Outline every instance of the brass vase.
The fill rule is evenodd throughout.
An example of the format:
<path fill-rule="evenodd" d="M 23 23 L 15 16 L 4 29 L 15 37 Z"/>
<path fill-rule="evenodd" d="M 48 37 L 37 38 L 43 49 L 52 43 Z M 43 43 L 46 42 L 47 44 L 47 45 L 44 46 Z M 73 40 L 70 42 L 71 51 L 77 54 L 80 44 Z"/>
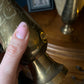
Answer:
<path fill-rule="evenodd" d="M 61 28 L 61 32 L 65 35 L 69 34 L 73 34 L 72 33 L 74 29 L 75 28 L 71 28 L 71 26 L 74 22 L 79 13 L 82 9 L 84 6 L 84 0 L 55 0 L 56 7 L 59 14 L 62 18 L 62 20 L 65 25 Z"/>
<path fill-rule="evenodd" d="M 29 16 L 27 12 L 26 12 L 16 4 L 14 0 L 0 0 L 0 37 L 1 43 L 3 47 L 4 51 L 5 51 L 10 41 L 12 35 L 15 30 L 21 21 L 22 21 L 26 22 L 29 27 L 30 35 L 30 36 L 27 49 L 26 50 L 21 61 L 21 64 L 23 64 L 25 68 L 25 64 L 26 65 L 32 64 L 31 65 L 30 71 L 32 72 L 33 80 L 35 81 L 34 84 L 59 84 L 62 80 L 66 74 L 67 73 L 67 69 L 62 65 L 54 62 L 47 56 L 45 52 L 46 52 L 47 42 L 46 36 L 45 34 L 37 23 Z M 34 70 L 33 72 L 31 71 Z"/>

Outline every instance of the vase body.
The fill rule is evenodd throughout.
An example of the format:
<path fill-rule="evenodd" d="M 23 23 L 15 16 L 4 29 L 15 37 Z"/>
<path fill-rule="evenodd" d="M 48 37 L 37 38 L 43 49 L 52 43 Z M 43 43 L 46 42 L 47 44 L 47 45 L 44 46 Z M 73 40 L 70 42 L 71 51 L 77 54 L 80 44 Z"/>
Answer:
<path fill-rule="evenodd" d="M 46 49 L 47 41 L 45 35 L 45 34 L 34 20 L 22 9 L 12 0 L 0 0 L 0 39 L 4 50 L 6 50 L 7 46 L 9 43 L 12 35 L 17 27 L 21 21 L 22 21 L 26 22 L 29 27 L 30 34 L 29 41 L 28 45 L 27 50 L 24 54 L 25 54 L 24 56 L 26 57 L 22 58 L 26 61 L 25 62 L 24 64 L 28 64 L 27 62 L 31 61 L 29 60 L 34 60 L 35 57 L 34 56 L 38 53 L 43 50 L 44 51 Z M 28 54 L 29 56 L 26 55 Z M 43 48 L 44 46 L 45 48 Z"/>
<path fill-rule="evenodd" d="M 65 4 L 67 0 L 54 0 L 56 5 L 56 8 L 60 16 L 62 16 L 63 11 L 65 6 Z M 78 5 L 77 6 L 78 12 L 81 11 L 81 10 L 84 6 L 84 0 L 76 0 L 78 1 Z"/>
<path fill-rule="evenodd" d="M 22 21 L 26 22 L 29 27 L 30 35 L 28 45 L 26 50 L 22 58 L 21 63 L 21 64 L 26 65 L 33 64 L 30 66 L 33 68 L 29 70 L 32 72 L 32 74 L 34 81 L 37 81 L 33 84 L 56 84 L 57 76 L 60 72 L 65 76 L 67 71 L 67 70 L 63 65 L 56 63 L 55 63 L 46 55 L 45 54 L 47 45 L 47 41 L 46 36 L 45 34 L 37 23 L 21 8 L 12 0 L 0 0 L 0 37 L 1 43 L 3 47 L 4 51 L 5 51 L 11 39 L 12 35 L 17 27 Z M 36 70 L 33 72 L 37 74 L 35 76 L 32 71 L 32 70 L 32 69 Z M 61 78 L 60 74 L 59 77 L 60 78 Z M 38 77 L 37 78 L 37 79 L 34 78 Z M 63 76 L 62 79 L 64 78 Z M 54 82 L 51 81 L 53 80 Z M 41 74 L 42 72 L 42 76 Z M 57 83 L 59 84 L 59 82 Z"/>

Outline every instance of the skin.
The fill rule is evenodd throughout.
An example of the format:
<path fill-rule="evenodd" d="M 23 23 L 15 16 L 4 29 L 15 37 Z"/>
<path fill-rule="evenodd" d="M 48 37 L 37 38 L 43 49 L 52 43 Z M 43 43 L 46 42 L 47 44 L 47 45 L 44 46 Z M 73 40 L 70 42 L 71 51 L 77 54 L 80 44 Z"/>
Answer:
<path fill-rule="evenodd" d="M 1 63 L 0 66 L 0 84 L 18 84 L 18 76 L 20 69 L 19 64 L 23 54 L 28 44 L 29 34 L 28 27 L 26 23 L 22 22 L 20 24 L 15 31 L 9 44 L 6 50 L 6 53 L 5 53 Z M 18 39 L 17 34 L 19 31 L 22 31 L 22 32 L 24 36 L 24 38 L 19 38 Z M 21 30 L 22 26 L 24 28 L 24 32 Z"/>

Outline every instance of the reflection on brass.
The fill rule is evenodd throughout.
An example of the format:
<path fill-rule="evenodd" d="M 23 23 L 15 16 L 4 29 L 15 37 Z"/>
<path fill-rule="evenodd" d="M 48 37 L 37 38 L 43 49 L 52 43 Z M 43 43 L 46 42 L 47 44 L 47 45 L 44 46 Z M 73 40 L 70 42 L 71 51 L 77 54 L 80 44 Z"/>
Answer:
<path fill-rule="evenodd" d="M 26 65 L 33 64 L 31 65 L 32 69 L 29 69 L 32 71 L 33 68 L 34 72 L 32 72 L 32 75 L 35 80 L 33 81 L 36 81 L 36 84 L 56 84 L 57 77 L 58 78 L 60 79 L 57 84 L 59 84 L 59 81 L 62 81 L 63 77 L 62 78 L 61 72 L 65 77 L 67 70 L 63 65 L 53 62 L 46 54 L 45 56 L 45 53 L 47 45 L 47 39 L 45 34 L 36 22 L 22 9 L 12 0 L 0 0 L 0 38 L 4 51 L 5 51 L 11 39 L 11 37 L 17 27 L 21 21 L 23 21 L 27 23 L 29 27 L 30 35 L 30 36 L 27 48 L 25 52 L 21 61 L 21 63 L 25 65 L 26 63 Z M 33 73 L 36 73 L 34 76 Z M 36 75 L 36 80 L 35 78 Z"/>
<path fill-rule="evenodd" d="M 60 84 L 64 78 L 67 72 L 67 69 L 62 65 L 54 62 L 49 58 L 48 58 L 47 54 L 44 53 L 44 54 L 39 57 L 38 59 L 34 60 L 31 67 L 33 68 L 30 69 L 32 73 L 32 75 L 34 78 L 34 83 L 37 84 Z"/>
<path fill-rule="evenodd" d="M 66 25 L 61 28 L 61 32 L 65 35 L 70 34 L 75 30 L 69 26 L 71 25 L 66 24 Z"/>

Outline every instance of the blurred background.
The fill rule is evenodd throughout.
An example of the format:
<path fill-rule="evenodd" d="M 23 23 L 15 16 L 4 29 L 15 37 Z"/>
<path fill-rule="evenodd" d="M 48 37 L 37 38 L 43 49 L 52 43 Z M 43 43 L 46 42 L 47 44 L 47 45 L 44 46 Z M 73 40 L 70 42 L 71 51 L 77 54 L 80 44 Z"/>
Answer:
<path fill-rule="evenodd" d="M 23 7 L 27 5 L 27 0 L 15 0 L 19 5 L 19 6 Z"/>

